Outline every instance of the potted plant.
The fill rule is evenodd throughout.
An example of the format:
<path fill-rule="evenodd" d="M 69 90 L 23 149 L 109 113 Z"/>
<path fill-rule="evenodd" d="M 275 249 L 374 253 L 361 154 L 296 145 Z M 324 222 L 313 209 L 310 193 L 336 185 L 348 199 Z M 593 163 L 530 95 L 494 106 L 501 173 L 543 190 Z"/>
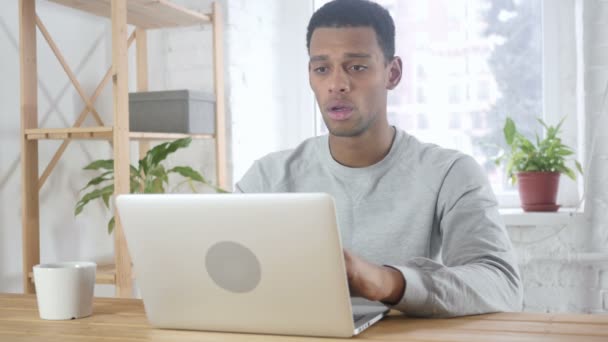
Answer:
<path fill-rule="evenodd" d="M 186 183 L 195 191 L 194 182 L 198 182 L 206 185 L 218 192 L 225 193 L 226 191 L 213 185 L 204 178 L 201 174 L 190 167 L 186 166 L 177 166 L 167 170 L 161 163 L 172 153 L 182 148 L 188 147 L 193 139 L 188 137 L 160 144 L 149 150 L 143 158 L 138 163 L 138 167 L 130 165 L 130 193 L 164 193 L 169 180 L 168 175 L 174 173 L 186 178 L 176 186 Z M 77 202 L 75 209 L 75 215 L 80 214 L 85 206 L 91 201 L 96 199 L 101 198 L 108 209 L 110 208 L 109 201 L 114 192 L 114 159 L 107 160 L 97 160 L 84 167 L 84 170 L 92 170 L 102 172 L 99 175 L 89 181 L 81 190 L 81 192 L 91 187 L 97 187 L 97 188 L 83 195 L 81 199 Z M 109 235 L 113 231 L 115 224 L 115 220 L 113 216 L 109 221 L 107 227 Z"/>
<path fill-rule="evenodd" d="M 571 148 L 563 144 L 559 137 L 560 129 L 564 119 L 561 120 L 557 126 L 548 126 L 543 120 L 537 119 L 545 130 L 545 137 L 541 140 L 536 133 L 536 145 L 518 132 L 515 123 L 511 118 L 507 118 L 504 127 L 504 135 L 506 142 L 510 149 L 496 159 L 497 165 L 504 161 L 506 162 L 506 172 L 512 184 L 517 183 L 523 211 L 556 211 L 560 208 L 556 203 L 560 174 L 564 174 L 575 181 L 576 173 L 566 165 L 569 156 L 574 154 Z M 576 168 L 582 175 L 582 168 L 579 162 L 574 160 Z"/>

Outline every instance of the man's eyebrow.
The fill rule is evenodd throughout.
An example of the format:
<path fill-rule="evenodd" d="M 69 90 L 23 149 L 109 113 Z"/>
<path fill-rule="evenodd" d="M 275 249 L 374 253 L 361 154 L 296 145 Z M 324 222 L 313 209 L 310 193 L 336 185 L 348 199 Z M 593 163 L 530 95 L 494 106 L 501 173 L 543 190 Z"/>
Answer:
<path fill-rule="evenodd" d="M 326 55 L 317 55 L 315 56 L 311 56 L 310 58 L 310 62 L 323 61 L 325 61 L 329 59 L 330 58 Z"/>
<path fill-rule="evenodd" d="M 365 53 L 345 53 L 345 56 L 349 58 L 369 58 L 373 57 L 369 54 Z"/>
<path fill-rule="evenodd" d="M 349 58 L 372 58 L 371 54 L 363 53 L 346 53 L 345 52 L 344 57 Z M 310 56 L 310 62 L 312 62 L 325 61 L 329 59 L 329 55 L 318 55 L 314 56 Z"/>

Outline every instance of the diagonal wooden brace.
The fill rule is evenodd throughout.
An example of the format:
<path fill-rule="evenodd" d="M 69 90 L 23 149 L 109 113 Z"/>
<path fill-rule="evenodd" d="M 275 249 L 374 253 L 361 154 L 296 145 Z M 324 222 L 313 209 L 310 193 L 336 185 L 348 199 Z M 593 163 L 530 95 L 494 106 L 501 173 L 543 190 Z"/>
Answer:
<path fill-rule="evenodd" d="M 54 168 L 65 151 L 71 140 L 67 139 L 69 140 L 64 140 L 45 169 L 40 178 L 38 184 L 38 189 L 41 189 Z M 91 102 L 94 103 L 100 95 L 102 90 L 111 78 L 112 71 L 112 67 L 110 67 L 102 80 L 98 85 L 91 98 Z M 82 110 L 74 124 L 73 127 L 80 127 L 86 118 L 86 117 L 89 112 L 89 105 Z M 128 42 L 128 46 L 130 46 L 136 37 L 135 34 L 136 31 L 133 31 L 129 37 Z"/>
<path fill-rule="evenodd" d="M 36 16 L 36 23 L 40 31 L 58 60 L 62 66 L 64 70 L 76 89 L 78 93 L 86 105 L 93 115 L 96 121 L 99 126 L 105 126 L 99 114 L 95 109 L 90 99 L 86 95 L 83 89 L 77 79 L 75 75 L 69 66 L 46 28 L 38 16 Z"/>

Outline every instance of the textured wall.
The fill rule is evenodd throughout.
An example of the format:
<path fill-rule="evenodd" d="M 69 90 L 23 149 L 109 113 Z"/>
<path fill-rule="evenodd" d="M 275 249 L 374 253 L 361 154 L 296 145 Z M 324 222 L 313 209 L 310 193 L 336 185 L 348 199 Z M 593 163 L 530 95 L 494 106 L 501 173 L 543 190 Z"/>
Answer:
<path fill-rule="evenodd" d="M 222 1 L 225 20 L 225 44 L 228 120 L 231 139 L 230 160 L 234 183 L 238 181 L 254 161 L 270 152 L 294 147 L 304 139 L 314 135 L 314 99 L 308 85 L 307 64 L 308 60 L 305 45 L 306 26 L 312 11 L 312 1 L 244 0 Z M 212 46 L 211 32 L 208 26 L 168 30 L 157 37 L 169 50 L 159 50 L 157 56 L 165 55 L 161 82 L 165 88 L 213 89 L 213 79 L 207 76 L 212 74 L 212 65 L 207 53 Z M 208 12 L 212 1 L 178 0 L 174 2 L 196 10 Z"/>
<path fill-rule="evenodd" d="M 608 120 L 608 102 L 606 97 L 608 90 L 608 1 L 603 0 L 584 1 L 583 14 L 583 28 L 584 34 L 583 45 L 585 56 L 585 102 L 587 117 L 587 144 L 589 148 L 588 153 L 591 158 L 589 177 L 589 191 L 590 199 L 588 203 L 592 229 L 592 248 L 597 251 L 602 251 L 608 253 Z"/>
<path fill-rule="evenodd" d="M 543 226 L 509 227 L 510 236 L 517 251 L 525 290 L 524 305 L 524 311 L 543 312 L 570 312 L 603 313 L 608 312 L 608 302 L 606 297 L 608 293 L 608 255 L 588 252 L 588 237 L 591 232 L 589 220 L 585 215 L 579 214 L 557 225 Z"/>

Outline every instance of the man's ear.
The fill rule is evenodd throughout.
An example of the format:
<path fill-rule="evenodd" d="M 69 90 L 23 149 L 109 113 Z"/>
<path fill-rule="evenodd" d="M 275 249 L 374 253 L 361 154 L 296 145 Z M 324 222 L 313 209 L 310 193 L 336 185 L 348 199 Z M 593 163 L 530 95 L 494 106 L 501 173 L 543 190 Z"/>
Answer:
<path fill-rule="evenodd" d="M 386 89 L 390 90 L 394 89 L 400 82 L 402 75 L 402 61 L 400 57 L 396 56 L 389 63 L 389 73 L 386 85 Z"/>

